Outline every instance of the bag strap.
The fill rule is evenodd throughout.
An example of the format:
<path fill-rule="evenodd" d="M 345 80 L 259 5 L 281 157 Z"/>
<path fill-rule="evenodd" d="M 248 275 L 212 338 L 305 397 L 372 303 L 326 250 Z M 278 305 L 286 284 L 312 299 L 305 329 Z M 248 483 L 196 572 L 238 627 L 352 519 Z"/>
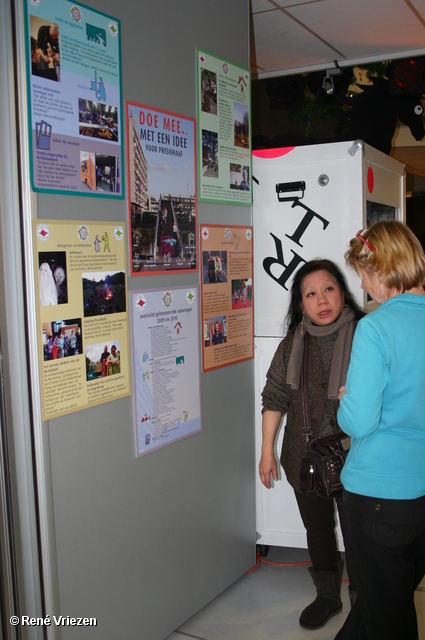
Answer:
<path fill-rule="evenodd" d="M 303 358 L 300 377 L 300 396 L 302 420 L 302 431 L 308 445 L 310 437 L 313 433 L 311 425 L 310 405 L 308 391 L 308 351 L 309 335 L 307 331 L 304 340 Z"/>

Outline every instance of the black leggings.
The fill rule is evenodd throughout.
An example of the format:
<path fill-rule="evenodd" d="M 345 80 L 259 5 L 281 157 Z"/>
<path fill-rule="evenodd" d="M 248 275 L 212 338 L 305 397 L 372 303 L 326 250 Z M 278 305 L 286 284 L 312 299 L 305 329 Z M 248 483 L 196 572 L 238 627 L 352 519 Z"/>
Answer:
<path fill-rule="evenodd" d="M 340 556 L 337 545 L 335 514 L 335 502 L 336 502 L 342 531 L 344 535 L 344 524 L 342 510 L 342 496 L 335 499 L 308 496 L 304 493 L 295 491 L 295 495 L 298 505 L 301 517 L 307 533 L 307 544 L 314 571 L 333 571 L 337 569 Z M 350 587 L 354 588 L 350 557 L 347 552 L 345 556 L 347 571 L 350 581 Z"/>

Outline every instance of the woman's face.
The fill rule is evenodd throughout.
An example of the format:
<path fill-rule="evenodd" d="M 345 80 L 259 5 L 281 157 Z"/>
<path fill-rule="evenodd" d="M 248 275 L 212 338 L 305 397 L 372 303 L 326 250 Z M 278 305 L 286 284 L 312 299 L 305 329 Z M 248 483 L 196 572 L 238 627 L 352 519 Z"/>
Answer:
<path fill-rule="evenodd" d="M 321 270 L 304 277 L 301 284 L 302 300 L 302 311 L 315 325 L 327 325 L 332 323 L 338 318 L 342 311 L 344 299 L 338 285 L 331 275 L 325 270 Z"/>
<path fill-rule="evenodd" d="M 378 305 L 382 303 L 390 297 L 389 292 L 386 286 L 381 283 L 378 276 L 365 270 L 361 270 L 360 275 L 362 279 L 361 284 L 361 288 L 365 290 Z"/>

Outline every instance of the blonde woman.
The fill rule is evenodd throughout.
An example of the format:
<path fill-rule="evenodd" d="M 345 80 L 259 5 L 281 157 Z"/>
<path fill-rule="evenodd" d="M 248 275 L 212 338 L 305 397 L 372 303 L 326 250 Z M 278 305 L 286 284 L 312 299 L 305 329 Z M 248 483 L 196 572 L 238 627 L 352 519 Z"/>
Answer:
<path fill-rule="evenodd" d="M 348 264 L 362 279 L 362 286 L 377 303 L 379 307 L 359 322 L 354 337 L 346 384 L 340 391 L 341 400 L 337 417 L 341 428 L 352 437 L 351 448 L 341 475 L 344 487 L 343 502 L 346 547 L 352 558 L 358 597 L 336 639 L 401 640 L 418 640 L 418 630 L 413 593 L 425 574 L 425 300 L 423 284 L 425 277 L 425 255 L 418 240 L 405 224 L 394 221 L 381 221 L 354 237 L 345 256 Z"/>

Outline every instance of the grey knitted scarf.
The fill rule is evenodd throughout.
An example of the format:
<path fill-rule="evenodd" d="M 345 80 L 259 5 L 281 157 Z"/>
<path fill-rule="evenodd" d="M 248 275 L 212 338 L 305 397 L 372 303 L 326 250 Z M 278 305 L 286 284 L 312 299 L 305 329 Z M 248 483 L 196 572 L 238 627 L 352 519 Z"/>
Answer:
<path fill-rule="evenodd" d="M 321 337 L 328 336 L 338 331 L 338 334 L 335 343 L 331 366 L 328 390 L 328 399 L 338 399 L 339 389 L 345 384 L 354 330 L 354 323 L 355 315 L 350 307 L 344 306 L 342 311 L 337 320 L 328 325 L 314 325 L 306 315 L 303 319 L 304 333 L 307 331 L 311 336 Z M 296 327 L 291 354 L 289 360 L 286 381 L 293 389 L 298 389 L 300 382 L 300 375 L 303 357 L 304 347 L 304 337 L 301 333 L 301 323 Z"/>

